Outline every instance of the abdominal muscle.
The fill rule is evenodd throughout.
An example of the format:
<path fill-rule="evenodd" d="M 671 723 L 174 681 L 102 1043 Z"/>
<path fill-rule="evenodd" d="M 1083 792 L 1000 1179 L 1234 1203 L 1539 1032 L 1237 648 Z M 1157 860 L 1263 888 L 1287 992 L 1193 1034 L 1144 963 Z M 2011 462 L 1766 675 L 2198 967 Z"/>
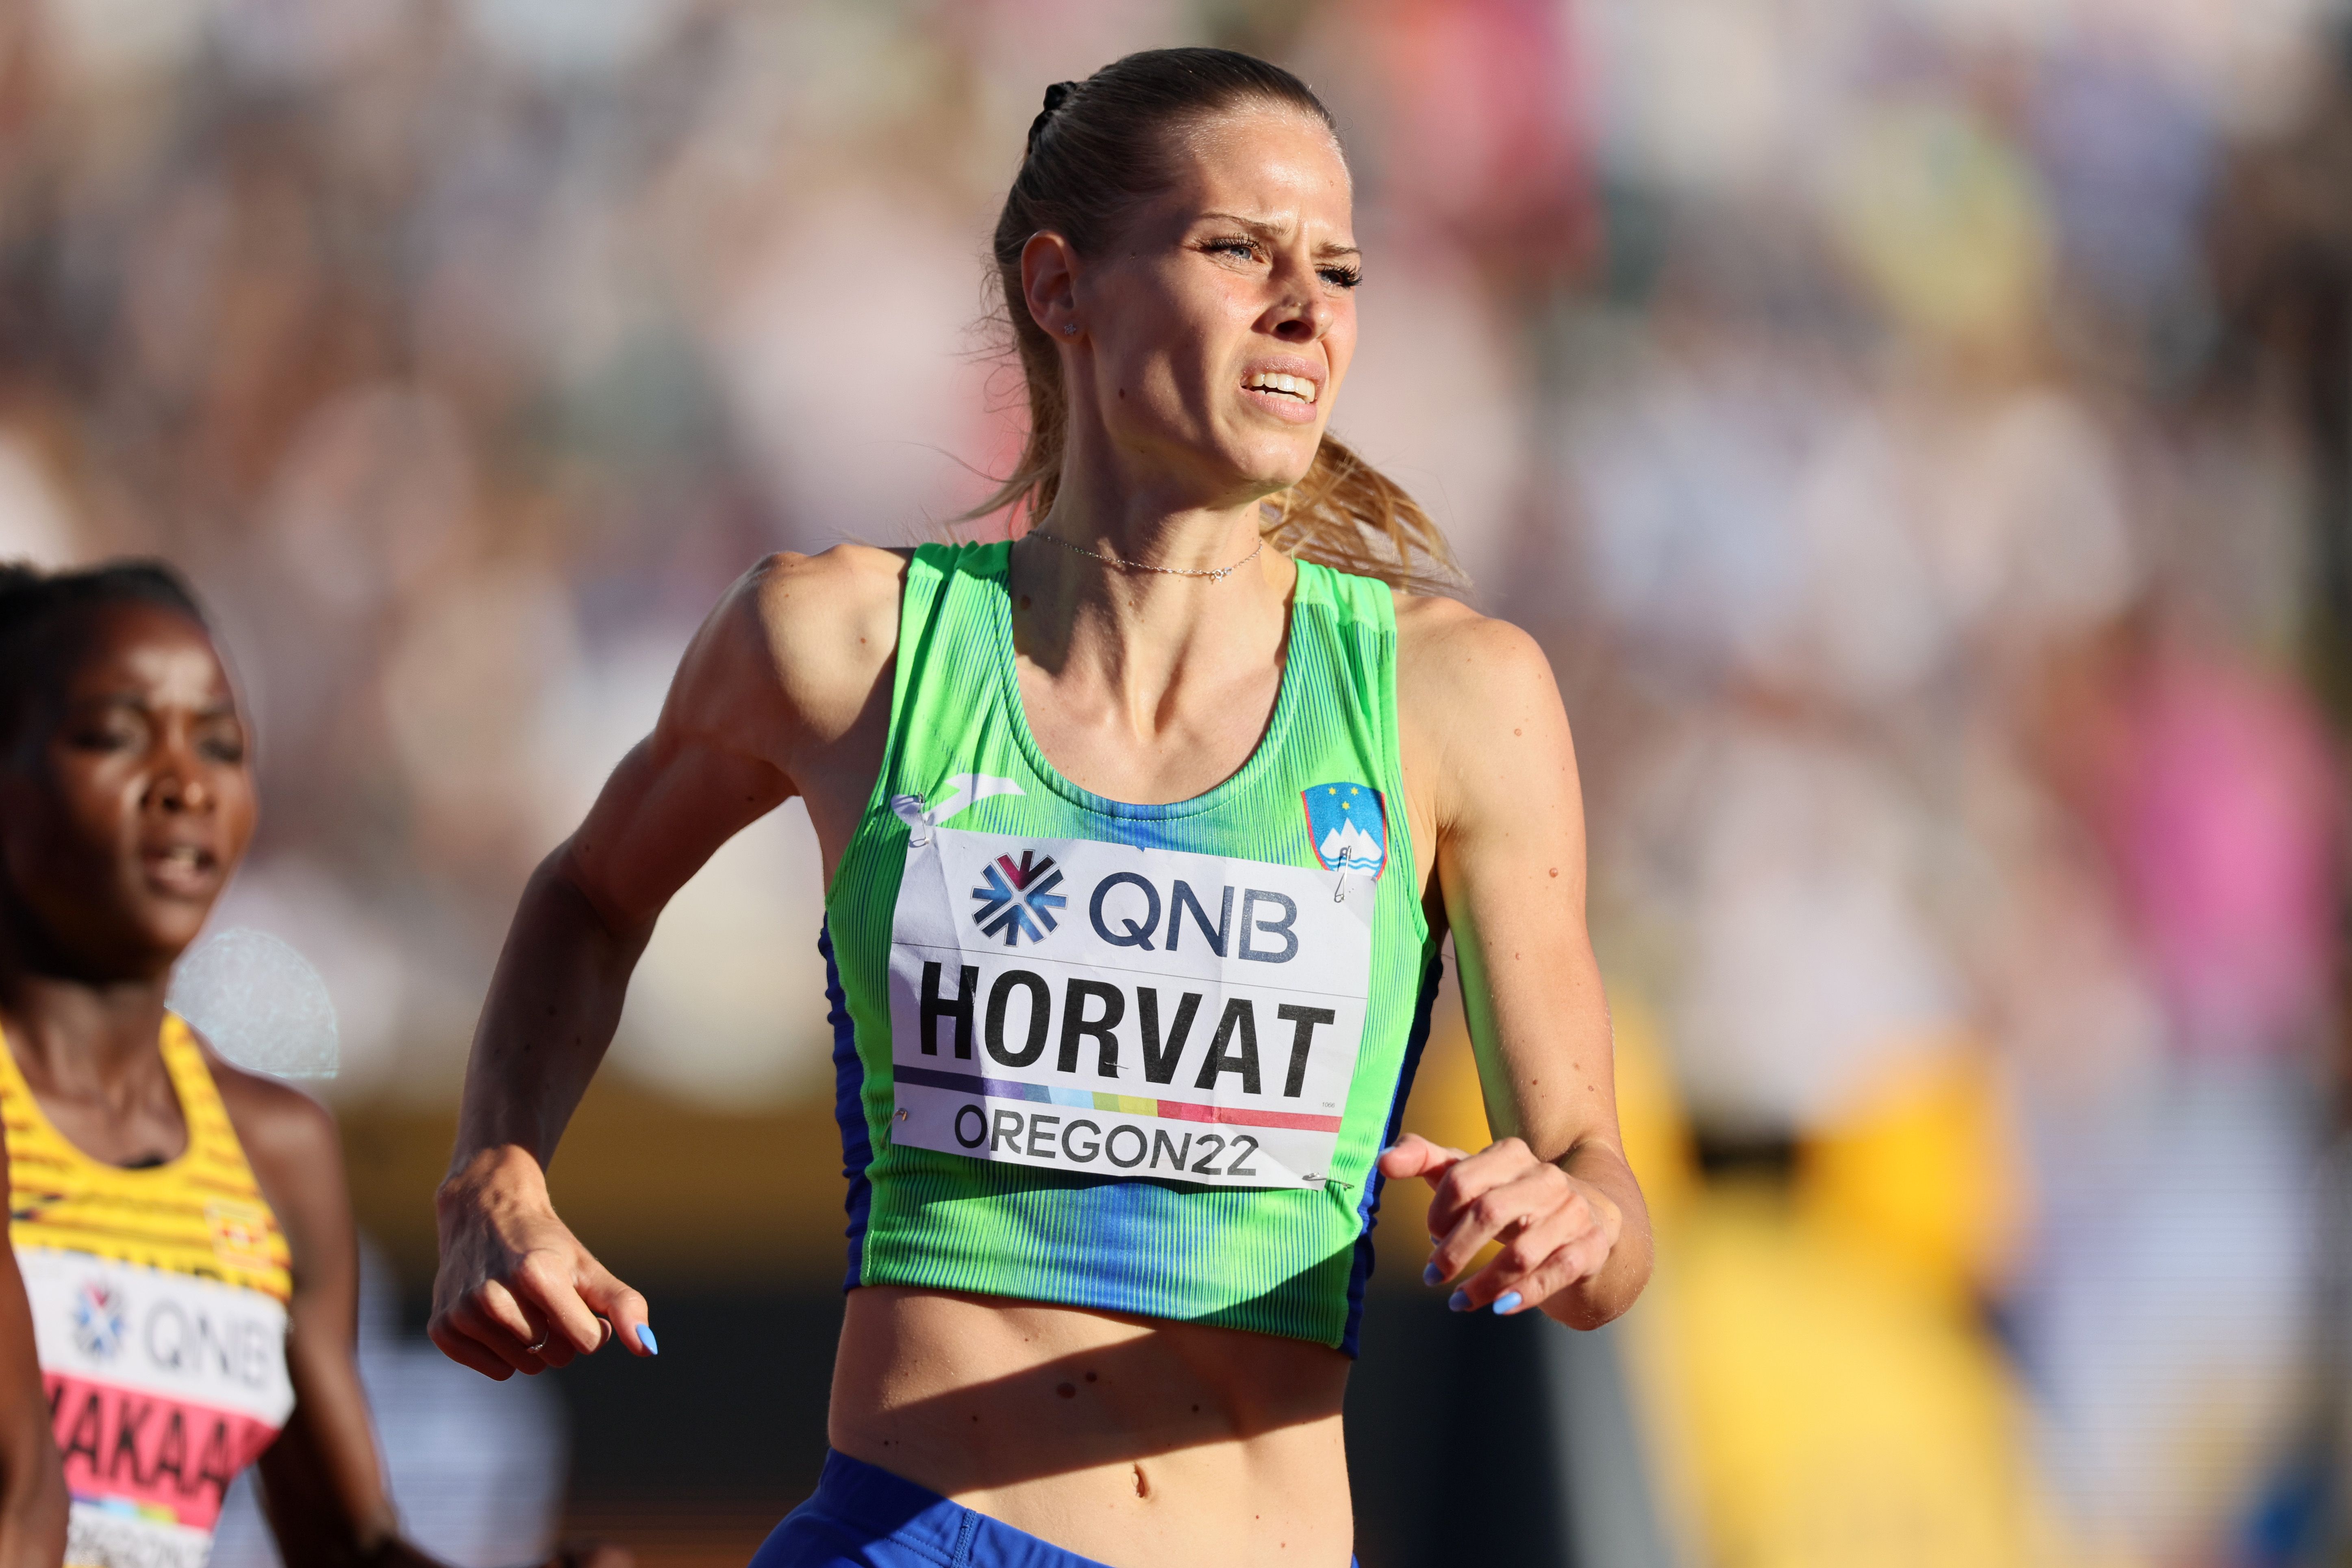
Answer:
<path fill-rule="evenodd" d="M 1343 1568 L 1350 1560 L 1352 1521 L 1340 1427 L 1349 1358 L 1318 1344 L 1249 1332 L 939 1290 L 878 1286 L 850 1291 L 832 1390 L 829 1436 L 833 1447 L 1018 1529 L 1116 1568 L 1185 1568 L 1212 1560 L 1227 1568 L 1280 1564 Z"/>

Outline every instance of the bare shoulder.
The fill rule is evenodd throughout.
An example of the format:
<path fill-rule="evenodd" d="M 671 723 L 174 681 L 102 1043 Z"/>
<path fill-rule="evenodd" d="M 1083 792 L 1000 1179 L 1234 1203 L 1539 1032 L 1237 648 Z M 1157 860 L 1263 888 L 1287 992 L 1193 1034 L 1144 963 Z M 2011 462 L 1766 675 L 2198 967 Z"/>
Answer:
<path fill-rule="evenodd" d="M 843 542 L 814 555 L 782 551 L 766 556 L 747 572 L 736 588 L 756 608 L 763 623 L 789 636 L 801 628 L 831 632 L 886 626 L 895 634 L 897 610 L 912 552 Z"/>
<path fill-rule="evenodd" d="M 1478 726 L 1546 701 L 1557 710 L 1559 700 L 1549 661 L 1536 639 L 1510 622 L 1485 616 L 1454 599 L 1396 592 L 1400 719 L 1408 725 Z"/>
<path fill-rule="evenodd" d="M 1534 638 L 1512 623 L 1484 616 L 1453 600 L 1398 594 L 1398 730 L 1407 786 L 1443 833 L 1510 817 L 1528 799 L 1558 795 L 1573 802 L 1577 790 L 1572 738 L 1549 660 Z"/>
<path fill-rule="evenodd" d="M 782 720 L 787 732 L 822 742 L 849 729 L 895 652 L 898 608 L 910 552 L 844 543 L 814 554 L 776 552 L 757 563 L 728 589 L 687 656 L 677 700 L 665 721 L 688 728 L 734 729 L 747 721 Z"/>
<path fill-rule="evenodd" d="M 284 1080 L 236 1067 L 205 1043 L 204 1057 L 241 1145 L 276 1206 L 279 1193 L 301 1193 L 327 1181 L 340 1189 L 342 1175 L 340 1137 L 332 1113 L 320 1102 Z"/>

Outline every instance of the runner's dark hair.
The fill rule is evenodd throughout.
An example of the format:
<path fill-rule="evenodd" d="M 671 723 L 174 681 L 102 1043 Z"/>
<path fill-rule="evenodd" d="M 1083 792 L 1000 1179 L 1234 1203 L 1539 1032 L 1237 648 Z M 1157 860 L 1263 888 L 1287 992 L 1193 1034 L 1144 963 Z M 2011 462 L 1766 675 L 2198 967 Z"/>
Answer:
<path fill-rule="evenodd" d="M 1024 448 L 1013 472 L 967 519 L 1017 507 L 1033 524 L 1051 509 L 1060 483 L 1068 415 L 1058 350 L 1022 305 L 1021 255 L 1030 237 L 1045 229 L 1064 235 L 1082 256 L 1101 252 L 1134 210 L 1170 184 L 1168 150 L 1181 131 L 1223 111 L 1248 107 L 1288 107 L 1336 132 L 1333 116 L 1305 82 L 1286 69 L 1245 54 L 1218 48 L 1185 47 L 1130 53 L 1080 81 L 1054 83 L 1029 131 L 1024 160 L 1005 200 L 992 239 L 995 279 L 1024 376 L 1030 420 Z M 1443 586 L 1460 578 L 1443 532 L 1404 489 L 1327 432 L 1307 476 L 1270 502 L 1264 537 L 1295 556 L 1402 584 Z"/>
<path fill-rule="evenodd" d="M 58 639 L 95 608 L 121 604 L 155 605 L 184 615 L 209 632 L 210 623 L 193 592 L 173 567 L 156 560 L 127 559 L 71 570 L 47 571 L 26 562 L 0 563 L 0 747 L 13 748 L 26 718 L 68 670 Z"/>

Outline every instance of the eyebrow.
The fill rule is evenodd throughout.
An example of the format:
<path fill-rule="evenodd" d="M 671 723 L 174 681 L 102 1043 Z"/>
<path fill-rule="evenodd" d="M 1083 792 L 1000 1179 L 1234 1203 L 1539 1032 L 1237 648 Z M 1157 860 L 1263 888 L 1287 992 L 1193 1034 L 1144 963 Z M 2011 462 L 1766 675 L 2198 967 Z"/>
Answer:
<path fill-rule="evenodd" d="M 1264 221 L 1221 211 L 1212 211 L 1200 214 L 1196 221 L 1221 220 L 1241 226 L 1262 237 L 1276 237 L 1282 231 L 1276 226 Z M 1360 249 L 1353 246 L 1341 246 L 1326 242 L 1316 248 L 1319 256 L 1361 257 Z"/>

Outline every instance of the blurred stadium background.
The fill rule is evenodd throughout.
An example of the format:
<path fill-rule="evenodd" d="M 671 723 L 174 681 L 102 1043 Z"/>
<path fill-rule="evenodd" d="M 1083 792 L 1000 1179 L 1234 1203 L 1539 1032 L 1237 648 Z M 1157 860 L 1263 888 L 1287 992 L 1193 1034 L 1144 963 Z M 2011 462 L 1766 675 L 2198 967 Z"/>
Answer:
<path fill-rule="evenodd" d="M 984 326 L 982 242 L 1043 88 L 1138 47 L 1213 40 L 1291 64 L 1339 110 L 1360 180 L 1363 345 L 1337 425 L 1423 498 L 1461 546 L 1475 601 L 1545 640 L 1580 735 L 1629 1137 L 1658 1216 L 1660 1270 L 1636 1311 L 1603 1335 L 1449 1318 L 1418 1287 L 1420 1190 L 1395 1192 L 1353 1429 L 1366 1568 L 1500 1561 L 1640 1568 L 2287 1565 L 2347 1561 L 2342 761 L 2352 698 L 2352 26 L 2321 0 L 13 0 L 0 5 L 0 555 L 167 555 L 215 605 L 259 718 L 266 828 L 221 921 L 282 935 L 325 973 L 342 1023 L 338 1110 L 372 1252 L 368 1363 L 404 1510 L 425 1541 L 466 1563 L 517 1562 L 562 1531 L 624 1540 L 650 1564 L 736 1562 L 814 1479 L 842 1257 L 809 831 L 793 811 L 743 836 L 688 889 L 647 955 L 621 1038 L 553 1173 L 568 1218 L 655 1302 L 664 1357 L 494 1387 L 438 1362 L 417 1336 L 467 1033 L 517 888 L 650 716 L 698 614 L 761 551 L 933 535 L 1017 449 L 1016 392 Z M 1443 1138 L 1486 1137 L 1458 1016 L 1433 1050 L 1410 1115 Z M 249 1514 L 223 1544 L 224 1568 L 267 1559 Z"/>

